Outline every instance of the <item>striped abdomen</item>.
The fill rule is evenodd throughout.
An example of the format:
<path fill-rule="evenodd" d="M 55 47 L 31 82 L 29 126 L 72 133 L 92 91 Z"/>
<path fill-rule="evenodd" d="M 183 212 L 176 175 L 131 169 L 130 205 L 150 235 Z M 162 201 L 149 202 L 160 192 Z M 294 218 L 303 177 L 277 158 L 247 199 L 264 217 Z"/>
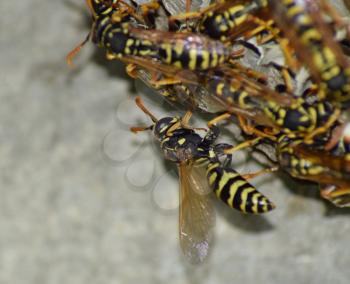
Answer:
<path fill-rule="evenodd" d="M 243 23 L 247 20 L 247 13 L 244 5 L 236 5 L 231 7 L 224 11 L 214 12 L 212 11 L 206 14 L 200 24 L 199 29 L 201 33 L 206 34 L 210 37 L 214 39 L 225 40 L 227 36 L 231 33 L 232 30 Z"/>
<path fill-rule="evenodd" d="M 257 105 L 253 99 L 244 89 L 243 85 L 238 88 L 232 84 L 228 84 L 230 83 L 222 77 L 218 76 L 214 76 L 206 81 L 205 84 L 208 90 L 209 90 L 217 96 L 222 97 L 225 101 L 231 105 L 236 105 L 243 109 L 248 109 L 256 107 Z"/>
<path fill-rule="evenodd" d="M 258 9 L 267 6 L 267 1 L 254 1 L 254 3 L 248 4 L 231 4 L 221 8 L 216 11 L 210 11 L 204 14 L 199 26 L 199 31 L 204 34 L 205 34 L 214 39 L 225 41 L 229 35 L 233 33 L 238 27 L 243 25 L 249 18 L 249 14 L 253 13 Z"/>
<path fill-rule="evenodd" d="M 220 42 L 208 39 L 206 37 L 193 34 L 189 34 L 185 36 L 187 37 L 170 39 L 164 38 L 163 42 L 158 45 L 158 55 L 160 60 L 167 64 L 183 69 L 196 70 L 200 70 L 202 71 L 217 67 L 228 59 L 229 55 L 228 49 Z"/>
<path fill-rule="evenodd" d="M 210 163 L 207 168 L 207 175 L 208 181 L 218 198 L 231 207 L 245 213 L 249 213 L 258 214 L 268 212 L 275 208 L 274 204 L 262 194 L 259 192 L 238 173 L 234 170 L 230 168 L 225 168 L 221 166 L 219 162 L 215 163 Z"/>
<path fill-rule="evenodd" d="M 120 22 L 112 22 L 110 16 L 105 16 L 97 19 L 95 24 L 94 31 L 93 41 L 101 47 L 103 47 L 113 54 L 119 57 L 128 56 L 154 56 L 155 52 L 153 44 L 147 40 L 139 39 L 129 34 L 128 25 L 128 18 L 120 18 Z"/>

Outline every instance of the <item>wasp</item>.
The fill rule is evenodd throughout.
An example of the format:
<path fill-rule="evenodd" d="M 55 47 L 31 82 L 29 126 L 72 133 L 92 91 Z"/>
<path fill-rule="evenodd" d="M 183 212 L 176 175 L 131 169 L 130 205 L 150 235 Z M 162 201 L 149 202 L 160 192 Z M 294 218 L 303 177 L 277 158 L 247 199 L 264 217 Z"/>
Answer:
<path fill-rule="evenodd" d="M 172 16 L 169 19 L 170 22 L 183 19 L 199 19 L 195 28 L 199 33 L 205 34 L 211 38 L 225 42 L 226 42 L 230 39 L 238 36 L 244 34 L 248 37 L 254 36 L 255 35 L 269 27 L 272 23 L 272 21 L 265 21 L 255 16 L 255 13 L 267 7 L 267 0 L 257 0 L 255 1 L 249 1 L 249 3 L 243 3 L 243 1 L 236 1 L 239 3 L 228 1 L 220 1 L 209 6 L 198 12 L 187 12 L 183 14 Z"/>
<path fill-rule="evenodd" d="M 304 179 L 318 183 L 321 185 L 321 194 L 324 198 L 332 200 L 338 199 L 339 203 L 341 198 L 343 203 L 350 197 L 350 155 L 346 154 L 342 156 L 335 156 L 323 150 L 316 149 L 311 145 L 306 145 L 300 137 L 292 137 L 284 135 L 280 135 L 276 144 L 276 150 L 278 162 L 282 168 L 295 178 Z"/>
<path fill-rule="evenodd" d="M 320 86 L 324 91 L 322 98 L 326 96 L 340 104 L 342 108 L 348 107 L 350 100 L 350 68 L 349 61 L 343 53 L 341 47 L 336 41 L 327 23 L 323 20 L 321 8 L 313 1 L 301 0 L 303 1 L 291 0 L 269 0 L 270 9 L 278 26 L 282 29 L 288 39 L 290 39 L 290 44 L 294 49 L 297 56 L 308 68 L 313 78 Z"/>
<path fill-rule="evenodd" d="M 180 244 L 183 251 L 190 261 L 195 263 L 202 262 L 208 254 L 212 239 L 212 230 L 214 226 L 213 211 L 208 194 L 213 190 L 218 198 L 231 207 L 245 213 L 264 213 L 274 209 L 275 205 L 268 199 L 254 188 L 243 176 L 230 167 L 231 156 L 227 155 L 225 161 L 221 161 L 221 156 L 225 156 L 223 151 L 228 145 L 223 143 L 213 144 L 219 134 L 218 128 L 213 128 L 203 137 L 187 125 L 192 113 L 188 112 L 181 118 L 177 117 L 165 117 L 158 120 L 143 104 L 139 96 L 136 100 L 137 106 L 153 121 L 152 125 L 147 127 L 134 127 L 130 129 L 134 132 L 151 130 L 155 138 L 159 143 L 165 158 L 177 164 L 179 172 L 180 188 L 180 207 L 179 222 Z M 202 178 L 206 175 L 207 179 Z"/>
<path fill-rule="evenodd" d="M 123 9 L 119 10 L 115 8 L 112 14 L 108 8 L 105 14 L 100 14 L 95 20 L 91 34 L 93 42 L 106 49 L 108 59 L 123 59 L 126 63 L 142 64 L 142 58 L 147 57 L 148 61 L 146 65 L 157 70 L 157 66 L 153 59 L 158 60 L 160 64 L 164 64 L 172 67 L 176 69 L 201 70 L 206 70 L 217 67 L 230 57 L 230 48 L 226 47 L 221 43 L 201 35 L 188 32 L 170 32 L 158 30 L 150 30 L 133 26 L 130 21 L 131 17 L 129 10 Z"/>
<path fill-rule="evenodd" d="M 304 135 L 306 143 L 312 144 L 313 138 L 325 132 L 335 124 L 341 112 L 341 110 L 328 101 L 308 101 L 305 94 L 300 97 L 285 96 L 272 90 L 271 89 L 246 75 L 240 70 L 236 70 L 231 67 L 222 66 L 214 70 L 211 70 L 205 73 L 197 73 L 197 82 L 201 90 L 204 90 L 204 95 L 194 95 L 194 99 L 201 100 L 196 104 L 208 105 L 216 110 L 223 113 L 208 123 L 209 127 L 224 119 L 230 118 L 233 113 L 240 118 L 241 126 L 249 132 L 249 130 L 244 124 L 242 119 L 254 121 L 258 125 L 264 125 L 272 129 L 274 135 L 281 131 L 285 133 L 295 133 Z"/>

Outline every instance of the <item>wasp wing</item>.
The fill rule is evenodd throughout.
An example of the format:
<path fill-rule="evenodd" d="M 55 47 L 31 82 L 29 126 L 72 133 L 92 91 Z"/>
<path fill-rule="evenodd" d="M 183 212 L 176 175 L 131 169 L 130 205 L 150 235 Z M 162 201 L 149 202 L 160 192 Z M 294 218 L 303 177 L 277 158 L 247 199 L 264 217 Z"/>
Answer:
<path fill-rule="evenodd" d="M 184 254 L 189 261 L 194 264 L 202 262 L 207 256 L 213 240 L 213 228 L 215 225 L 215 217 L 209 194 L 211 191 L 206 179 L 204 167 L 198 167 L 185 163 L 179 165 L 180 191 L 179 229 L 180 246 Z"/>

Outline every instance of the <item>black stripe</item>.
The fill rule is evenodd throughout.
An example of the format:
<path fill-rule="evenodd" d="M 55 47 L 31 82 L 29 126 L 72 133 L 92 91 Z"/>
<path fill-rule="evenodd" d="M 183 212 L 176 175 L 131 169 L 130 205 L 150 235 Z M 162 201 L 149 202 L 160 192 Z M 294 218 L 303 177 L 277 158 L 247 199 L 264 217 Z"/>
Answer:
<path fill-rule="evenodd" d="M 258 191 L 254 189 L 254 191 L 250 192 L 247 196 L 246 208 L 246 212 L 251 213 L 258 213 L 254 211 L 253 208 L 255 204 L 253 201 L 253 197 L 257 195 L 258 195 L 258 199 L 262 194 L 258 192 Z M 258 203 L 258 200 L 257 201 Z M 257 207 L 258 209 L 258 206 Z"/>
<path fill-rule="evenodd" d="M 270 201 L 263 195 L 261 193 L 261 195 L 258 199 L 258 206 L 257 213 L 264 213 L 270 211 L 272 208 Z M 264 208 L 267 203 L 267 210 L 264 209 Z"/>
<path fill-rule="evenodd" d="M 219 183 L 222 177 L 223 173 L 223 169 L 221 167 L 217 167 L 215 168 L 210 170 L 207 176 L 208 176 L 209 179 L 209 175 L 210 176 L 215 173 L 216 173 L 216 177 L 214 182 L 212 186 L 213 191 L 216 193 L 218 189 Z"/>
<path fill-rule="evenodd" d="M 237 190 L 233 200 L 233 207 L 241 211 L 242 211 L 240 207 L 243 202 L 242 197 L 242 195 L 243 191 L 249 188 L 251 188 L 251 186 L 247 181 L 246 183 L 239 187 Z M 244 203 L 244 207 L 246 207 L 246 203 Z"/>

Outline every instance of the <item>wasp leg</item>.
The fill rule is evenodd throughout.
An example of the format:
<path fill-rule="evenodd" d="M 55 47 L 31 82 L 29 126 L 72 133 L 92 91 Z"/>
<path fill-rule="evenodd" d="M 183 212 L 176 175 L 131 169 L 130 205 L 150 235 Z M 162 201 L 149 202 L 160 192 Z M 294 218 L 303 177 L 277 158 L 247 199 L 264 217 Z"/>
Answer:
<path fill-rule="evenodd" d="M 139 22 L 145 24 L 145 21 L 143 17 L 142 17 L 138 14 L 137 13 L 134 7 L 131 6 L 127 3 L 125 1 L 119 0 L 117 4 L 117 5 L 120 3 L 125 6 L 121 7 L 119 6 L 114 8 L 118 9 L 118 11 L 112 14 L 111 21 L 112 19 L 112 23 L 115 22 L 120 22 L 120 16 L 123 15 L 130 15 L 134 18 Z"/>
<path fill-rule="evenodd" d="M 242 73 L 243 73 L 249 77 L 257 80 L 260 82 L 265 83 L 267 82 L 267 78 L 266 75 L 251 68 L 246 67 L 232 60 L 230 60 L 229 63 L 233 65 L 234 69 L 236 69 Z"/>
<path fill-rule="evenodd" d="M 336 121 L 339 117 L 341 113 L 342 112 L 338 109 L 336 109 L 332 115 L 326 123 L 322 126 L 317 128 L 310 133 L 305 136 L 304 139 L 304 143 L 307 144 L 311 144 L 314 142 L 313 139 L 315 136 L 323 133 L 327 131 Z"/>
<path fill-rule="evenodd" d="M 182 81 L 178 79 L 173 78 L 169 78 L 161 79 L 152 78 L 149 82 L 153 87 L 158 88 L 159 88 L 166 85 L 173 85 L 177 84 L 182 83 Z"/>
<path fill-rule="evenodd" d="M 139 78 L 138 77 L 137 65 L 130 63 L 131 64 L 127 64 L 126 69 L 125 69 L 127 73 L 131 78 L 135 79 Z"/>
<path fill-rule="evenodd" d="M 218 127 L 214 125 L 208 130 L 208 131 L 203 140 L 204 141 L 209 144 L 213 144 L 218 137 L 220 133 L 220 131 Z"/>
<path fill-rule="evenodd" d="M 327 13 L 334 22 L 338 27 L 342 27 L 346 26 L 346 23 L 344 21 L 344 20 L 335 8 L 328 3 L 328 2 L 324 0 L 320 0 L 319 3 L 319 4 L 324 12 Z"/>
<path fill-rule="evenodd" d="M 256 177 L 260 175 L 266 174 L 268 173 L 272 173 L 280 169 L 279 168 L 278 166 L 277 166 L 273 166 L 275 167 L 272 167 L 260 170 L 256 172 L 242 175 L 243 178 L 248 180 Z"/>
<path fill-rule="evenodd" d="M 271 35 L 270 36 L 276 40 L 280 47 L 285 57 L 286 62 L 289 67 L 294 71 L 299 69 L 300 65 L 300 64 L 296 59 L 292 57 L 293 53 L 292 53 L 290 48 L 288 39 L 282 38 L 279 35 L 280 32 L 279 29 L 272 27 L 273 22 L 272 20 L 268 21 L 267 22 L 256 17 L 252 16 L 251 15 L 251 19 L 255 24 L 260 25 L 254 30 L 249 32 L 246 36 L 246 38 L 248 38 L 254 36 L 258 33 L 264 30 L 265 30 L 269 31 Z M 264 42 L 260 42 L 260 44 L 266 43 L 266 39 L 265 38 Z"/>
<path fill-rule="evenodd" d="M 224 4 L 226 0 L 220 0 L 216 3 L 214 3 L 205 8 L 200 11 L 196 11 L 192 12 L 190 11 L 191 5 L 192 0 L 186 0 L 186 11 L 187 12 L 176 15 L 173 15 L 168 18 L 169 22 L 172 23 L 177 20 L 182 21 L 180 20 L 196 19 L 202 17 L 202 15 L 216 9 L 218 6 L 219 5 Z"/>
<path fill-rule="evenodd" d="M 155 0 L 147 3 L 145 3 L 141 4 L 140 7 L 141 10 L 143 15 L 145 16 L 150 12 L 148 11 L 154 10 L 158 10 L 160 7 L 160 5 L 158 1 Z"/>
<path fill-rule="evenodd" d="M 271 27 L 274 23 L 273 20 L 265 21 L 252 15 L 249 15 L 248 21 L 250 21 L 258 25 L 257 27 L 245 33 L 244 37 L 247 39 L 251 38 L 266 30 L 270 32 L 271 34 L 271 39 L 273 38 L 277 38 L 279 33 L 279 30 Z M 265 42 L 259 42 L 259 44 L 263 44 Z"/>
<path fill-rule="evenodd" d="M 193 114 L 193 112 L 189 110 L 185 114 L 182 118 L 180 122 L 181 123 L 181 127 L 194 130 L 198 130 L 207 131 L 207 129 L 205 128 L 195 128 L 190 126 L 189 123 L 190 120 Z"/>
<path fill-rule="evenodd" d="M 333 185 L 332 185 L 327 186 L 323 187 L 325 188 L 321 188 L 320 195 L 321 193 L 321 197 L 328 200 L 338 207 L 349 207 L 350 205 L 350 188 L 348 187 L 337 187 Z"/>
<path fill-rule="evenodd" d="M 286 67 L 282 67 L 281 73 L 282 75 L 282 77 L 285 83 L 287 93 L 292 94 L 293 92 L 293 87 L 292 78 L 287 68 Z"/>
<path fill-rule="evenodd" d="M 235 59 L 237 59 L 243 57 L 245 53 L 245 48 L 241 47 L 243 48 L 240 48 L 231 52 L 230 54 L 230 58 L 232 58 L 228 61 L 231 63 L 236 63 L 232 60 Z"/>
<path fill-rule="evenodd" d="M 239 123 L 241 127 L 241 128 L 246 134 L 251 135 L 255 135 L 259 137 L 266 138 L 271 139 L 269 140 L 275 141 L 276 139 L 274 133 L 267 133 L 263 131 L 256 129 L 254 126 L 250 125 L 246 119 L 239 115 L 238 116 Z"/>
<path fill-rule="evenodd" d="M 256 144 L 263 139 L 262 137 L 258 137 L 250 140 L 247 140 L 235 146 L 231 146 L 231 148 L 227 148 L 224 150 L 224 154 L 232 154 L 237 151 L 245 148 L 250 147 Z"/>
<path fill-rule="evenodd" d="M 223 120 L 225 120 L 231 117 L 233 115 L 229 113 L 224 113 L 220 115 L 209 121 L 207 124 L 209 128 L 216 125 L 219 122 Z"/>

